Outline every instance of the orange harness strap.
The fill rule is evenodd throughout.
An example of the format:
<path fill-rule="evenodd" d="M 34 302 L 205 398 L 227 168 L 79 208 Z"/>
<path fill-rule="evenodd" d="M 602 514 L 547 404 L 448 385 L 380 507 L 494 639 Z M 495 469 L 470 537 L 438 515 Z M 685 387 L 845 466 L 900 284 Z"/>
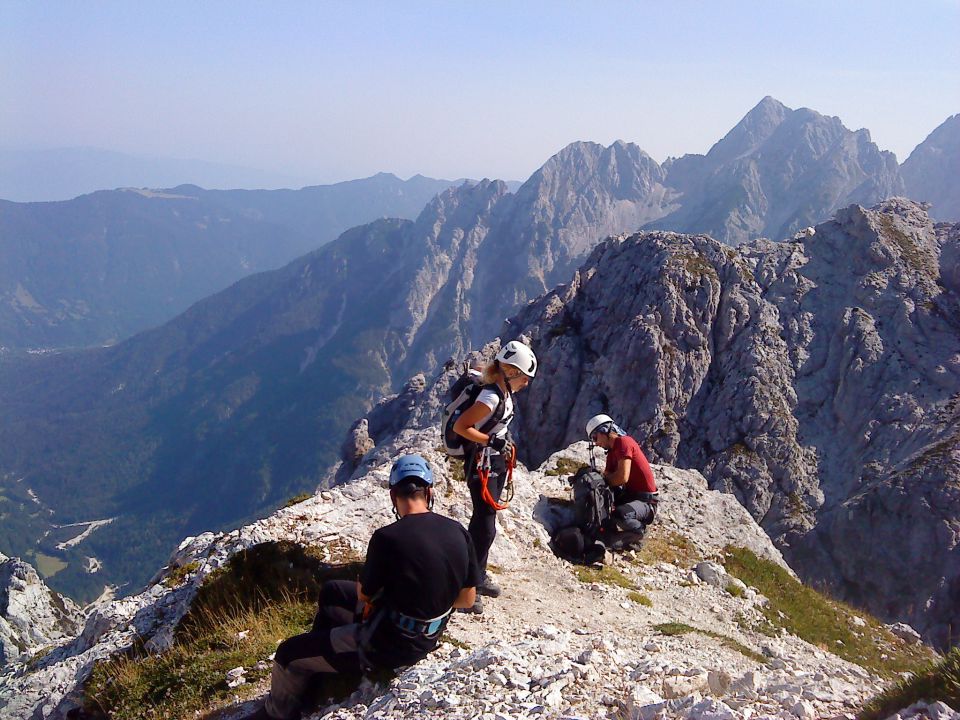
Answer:
<path fill-rule="evenodd" d="M 489 490 L 489 480 L 491 469 L 491 465 L 489 455 L 481 451 L 477 459 L 477 474 L 480 481 L 481 489 L 481 497 L 488 505 L 496 511 L 507 509 L 509 506 L 509 501 L 512 497 L 512 477 L 515 464 L 516 454 L 516 449 L 511 446 L 511 453 L 506 463 L 507 469 L 507 477 L 504 488 L 510 488 L 507 494 L 507 498 L 502 504 L 495 500 Z"/>

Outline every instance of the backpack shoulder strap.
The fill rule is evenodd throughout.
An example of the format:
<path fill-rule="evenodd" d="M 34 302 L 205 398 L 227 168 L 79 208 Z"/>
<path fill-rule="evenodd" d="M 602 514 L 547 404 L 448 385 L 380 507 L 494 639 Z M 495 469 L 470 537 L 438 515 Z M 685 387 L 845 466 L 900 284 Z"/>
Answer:
<path fill-rule="evenodd" d="M 505 412 L 506 396 L 496 383 L 482 386 L 481 390 L 483 389 L 492 388 L 497 395 L 499 399 L 498 405 L 494 410 L 490 419 L 486 422 L 478 430 L 486 434 L 502 421 Z"/>

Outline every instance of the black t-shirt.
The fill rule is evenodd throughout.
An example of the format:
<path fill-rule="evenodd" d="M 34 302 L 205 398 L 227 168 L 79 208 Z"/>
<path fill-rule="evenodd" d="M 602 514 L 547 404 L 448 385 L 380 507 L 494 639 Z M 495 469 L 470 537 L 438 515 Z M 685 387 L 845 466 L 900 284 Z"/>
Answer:
<path fill-rule="evenodd" d="M 366 559 L 360 578 L 362 590 L 366 596 L 373 598 L 383 589 L 383 593 L 376 603 L 377 607 L 393 609 L 410 617 L 421 619 L 433 619 L 449 610 L 461 590 L 478 585 L 481 579 L 473 545 L 464 527 L 452 519 L 430 512 L 407 515 L 395 522 L 376 531 L 369 542 Z M 374 649 L 373 658 L 378 665 L 395 666 L 414 662 L 437 646 L 437 637 L 432 640 L 420 637 L 413 639 L 403 637 L 391 622 L 386 619 L 379 623 L 371 643 Z"/>

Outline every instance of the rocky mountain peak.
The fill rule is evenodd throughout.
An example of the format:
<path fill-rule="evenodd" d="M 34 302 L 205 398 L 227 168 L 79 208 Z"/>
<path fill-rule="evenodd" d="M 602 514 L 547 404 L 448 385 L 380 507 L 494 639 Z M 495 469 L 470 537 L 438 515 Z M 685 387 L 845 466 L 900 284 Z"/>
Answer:
<path fill-rule="evenodd" d="M 704 156 L 685 156 L 669 164 L 666 185 L 681 190 L 680 208 L 646 227 L 707 234 L 734 245 L 752 238 L 765 237 L 781 240 L 802 228 L 825 219 L 834 210 L 854 202 L 869 205 L 887 197 L 903 194 L 903 185 L 893 153 L 881 152 L 864 131 L 851 132 L 835 117 L 827 117 L 809 109 L 789 110 L 775 101 L 763 102 Z M 808 190 L 818 188 L 813 196 Z"/>
<path fill-rule="evenodd" d="M 794 112 L 772 97 L 767 95 L 741 119 L 739 123 L 711 148 L 707 155 L 714 164 L 721 164 L 753 152 L 772 135 L 788 115 Z"/>
<path fill-rule="evenodd" d="M 618 141 L 607 147 L 591 142 L 578 142 L 570 144 L 547 161 L 517 192 L 520 204 L 529 203 L 535 196 L 541 205 L 564 206 L 569 204 L 571 197 L 580 196 L 587 200 L 601 189 L 611 192 L 616 199 L 638 200 L 651 191 L 652 184 L 663 181 L 663 172 L 656 162 L 636 144 Z"/>
<path fill-rule="evenodd" d="M 939 126 L 919 145 L 914 150 L 900 168 L 909 197 L 931 202 L 930 214 L 936 219 L 955 222 L 960 220 L 960 186 L 957 182 L 957 169 L 960 165 L 960 113 L 947 119 Z"/>
<path fill-rule="evenodd" d="M 466 182 L 458 186 L 450 188 L 434 197 L 423 209 L 416 221 L 419 226 L 438 226 L 448 222 L 459 224 L 473 221 L 476 217 L 486 217 L 492 210 L 510 191 L 504 181 L 485 179 L 476 183 Z"/>

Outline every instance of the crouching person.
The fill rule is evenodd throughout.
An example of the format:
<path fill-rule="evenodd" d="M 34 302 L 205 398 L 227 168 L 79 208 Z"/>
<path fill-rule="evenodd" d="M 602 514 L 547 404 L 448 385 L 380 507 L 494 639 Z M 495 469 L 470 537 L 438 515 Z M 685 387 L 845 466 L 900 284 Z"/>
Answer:
<path fill-rule="evenodd" d="M 620 550 L 639 544 L 647 527 L 655 517 L 659 496 L 653 473 L 645 456 L 636 441 L 625 433 L 608 414 L 600 414 L 591 418 L 586 425 L 586 434 L 591 442 L 608 452 L 603 477 L 613 493 L 613 531 L 606 533 L 603 542 L 609 550 Z"/>
<path fill-rule="evenodd" d="M 300 717 L 301 703 L 316 673 L 360 673 L 375 669 L 393 669 L 418 662 L 436 647 L 453 608 L 472 607 L 480 574 L 470 537 L 460 523 L 432 512 L 433 474 L 425 460 L 417 455 L 404 455 L 395 462 L 390 473 L 390 493 L 397 521 L 376 531 L 369 542 L 365 563 L 358 581 L 329 581 L 321 589 L 320 608 L 311 631 L 288 639 L 277 648 L 271 678 L 271 689 L 264 706 L 245 720 L 287 720 Z"/>

